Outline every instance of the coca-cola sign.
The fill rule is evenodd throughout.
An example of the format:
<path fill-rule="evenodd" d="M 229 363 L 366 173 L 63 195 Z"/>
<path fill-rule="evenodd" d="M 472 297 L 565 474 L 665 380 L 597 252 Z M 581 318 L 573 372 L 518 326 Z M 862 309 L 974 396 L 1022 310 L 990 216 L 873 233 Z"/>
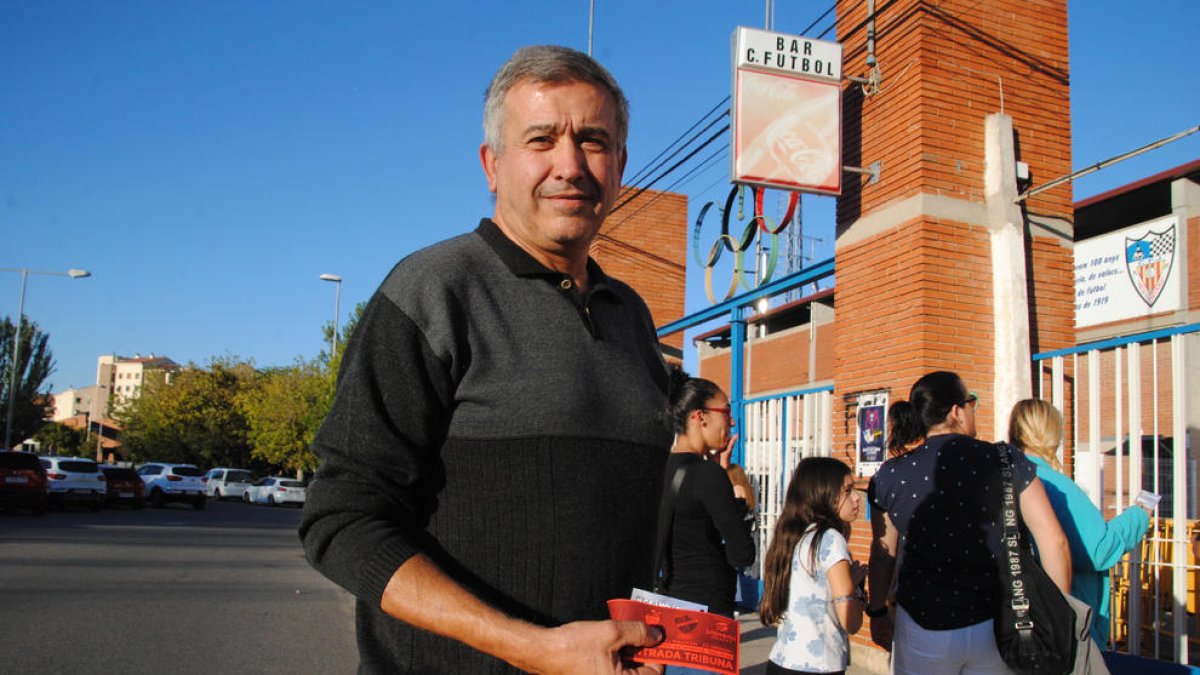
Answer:
<path fill-rule="evenodd" d="M 734 33 L 734 94 L 732 148 L 732 180 L 736 182 L 830 195 L 841 194 L 841 81 L 842 50 L 840 44 L 742 27 Z"/>

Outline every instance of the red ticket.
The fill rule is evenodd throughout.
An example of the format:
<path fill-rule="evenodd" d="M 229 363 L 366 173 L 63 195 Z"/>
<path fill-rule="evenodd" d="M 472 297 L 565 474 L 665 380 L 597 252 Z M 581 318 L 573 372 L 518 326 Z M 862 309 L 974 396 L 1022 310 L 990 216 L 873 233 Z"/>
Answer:
<path fill-rule="evenodd" d="M 740 639 L 739 625 L 734 619 L 712 613 L 663 607 L 633 600 L 614 599 L 607 602 L 613 620 L 640 621 L 663 628 L 666 636 L 664 642 L 654 647 L 641 647 L 632 654 L 639 661 L 703 669 L 726 675 L 739 675 Z"/>

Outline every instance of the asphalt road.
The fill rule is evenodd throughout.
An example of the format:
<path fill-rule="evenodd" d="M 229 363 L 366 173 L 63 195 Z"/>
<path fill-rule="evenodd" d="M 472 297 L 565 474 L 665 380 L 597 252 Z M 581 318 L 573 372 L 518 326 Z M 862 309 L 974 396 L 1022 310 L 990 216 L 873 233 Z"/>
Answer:
<path fill-rule="evenodd" d="M 123 673 L 134 674 L 243 673 L 324 674 L 353 673 L 357 665 L 351 596 L 313 571 L 305 562 L 296 533 L 300 509 L 211 502 L 202 512 L 180 503 L 162 508 L 52 511 L 38 519 L 27 512 L 0 512 L 0 673 Z"/>

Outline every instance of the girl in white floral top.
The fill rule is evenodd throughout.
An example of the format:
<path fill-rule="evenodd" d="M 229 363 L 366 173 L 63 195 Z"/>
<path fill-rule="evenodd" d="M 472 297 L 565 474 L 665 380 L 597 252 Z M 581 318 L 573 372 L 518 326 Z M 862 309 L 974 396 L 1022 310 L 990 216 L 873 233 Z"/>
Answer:
<path fill-rule="evenodd" d="M 861 589 L 867 568 L 852 559 L 847 544 L 851 523 L 860 515 L 861 497 L 854 487 L 850 467 L 833 458 L 814 457 L 801 460 L 791 478 L 785 502 L 764 561 L 764 594 L 758 611 L 765 626 L 778 626 L 778 635 L 769 657 L 766 674 L 844 673 L 849 664 L 848 635 L 860 630 L 865 602 Z"/>

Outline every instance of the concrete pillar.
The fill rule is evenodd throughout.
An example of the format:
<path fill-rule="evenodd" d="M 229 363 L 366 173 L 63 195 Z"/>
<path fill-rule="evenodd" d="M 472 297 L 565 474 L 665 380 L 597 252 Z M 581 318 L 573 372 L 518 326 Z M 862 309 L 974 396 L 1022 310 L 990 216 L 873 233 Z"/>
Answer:
<path fill-rule="evenodd" d="M 985 189 L 988 223 L 991 234 L 991 256 L 993 295 L 994 363 L 993 390 L 994 394 L 992 438 L 1005 438 L 1009 411 L 1017 401 L 1032 396 L 1029 329 L 1029 307 L 1027 291 L 1025 224 L 1021 210 L 1017 204 L 1017 166 L 1011 117 L 1003 114 L 993 114 L 986 117 L 985 170 Z M 983 434 L 983 420 L 978 420 Z"/>

